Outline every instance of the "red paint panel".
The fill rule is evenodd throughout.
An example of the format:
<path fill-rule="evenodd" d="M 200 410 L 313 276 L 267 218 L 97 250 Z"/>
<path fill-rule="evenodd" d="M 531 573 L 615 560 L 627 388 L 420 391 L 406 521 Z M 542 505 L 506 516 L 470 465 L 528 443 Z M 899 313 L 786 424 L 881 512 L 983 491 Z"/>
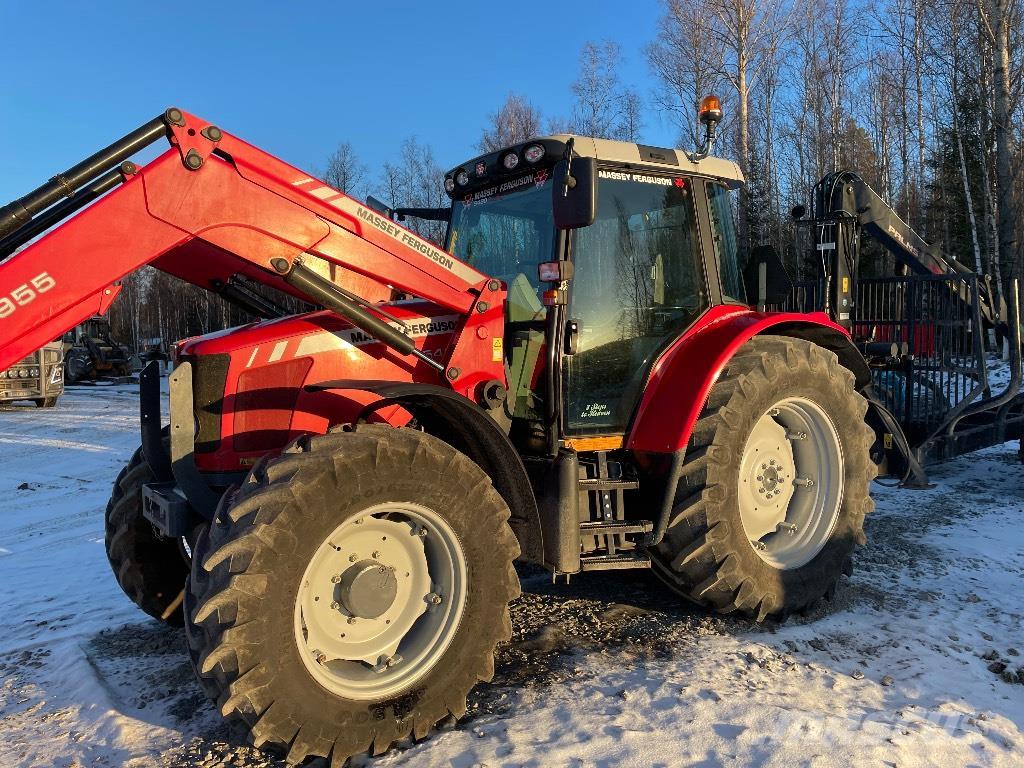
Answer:
<path fill-rule="evenodd" d="M 233 448 L 239 452 L 265 451 L 277 448 L 297 436 L 290 431 L 295 405 L 308 372 L 313 364 L 313 358 L 307 357 L 246 370 L 238 379 L 235 394 L 229 406 L 234 414 L 233 433 Z"/>
<path fill-rule="evenodd" d="M 264 452 L 278 449 L 299 433 L 322 434 L 332 425 L 353 421 L 365 405 L 377 399 L 375 395 L 360 390 L 311 392 L 302 388 L 308 384 L 341 379 L 444 383 L 437 373 L 425 364 L 399 355 L 370 339 L 334 313 L 323 311 L 246 325 L 229 331 L 190 339 L 178 345 L 178 355 L 226 355 L 230 356 L 221 421 L 221 442 L 215 451 L 195 455 L 201 471 L 236 471 L 247 467 Z M 419 349 L 436 359 L 444 360 L 457 334 L 465 335 L 463 317 L 427 302 L 403 302 L 386 306 L 389 312 L 407 323 Z M 265 414 L 264 410 L 276 411 L 287 406 L 272 390 L 279 388 L 293 388 L 289 424 L 282 428 L 283 414 Z M 400 427 L 410 416 L 398 407 L 381 410 L 377 416 Z M 299 382 L 281 377 L 283 364 L 307 366 Z M 266 440 L 236 439 L 238 432 L 265 433 Z M 276 420 L 267 425 L 268 416 Z M 274 407 L 256 407 L 263 403 Z"/>

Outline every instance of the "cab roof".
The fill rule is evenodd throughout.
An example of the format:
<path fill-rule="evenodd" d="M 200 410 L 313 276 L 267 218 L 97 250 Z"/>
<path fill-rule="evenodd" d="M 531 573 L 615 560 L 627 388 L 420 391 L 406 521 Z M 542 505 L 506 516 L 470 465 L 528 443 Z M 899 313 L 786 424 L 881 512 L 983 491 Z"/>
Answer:
<path fill-rule="evenodd" d="M 500 160 L 513 151 L 522 158 L 524 150 L 534 144 L 541 145 L 545 151 L 545 160 L 538 161 L 537 165 L 548 165 L 561 157 L 569 138 L 573 139 L 574 155 L 582 157 L 592 157 L 601 162 L 652 172 L 694 174 L 719 179 L 732 189 L 742 186 L 744 181 L 741 170 L 736 163 L 717 157 L 709 157 L 695 161 L 690 159 L 690 154 L 683 150 L 569 134 L 556 134 L 531 139 L 472 159 L 450 170 L 445 176 L 453 180 L 461 171 L 465 171 L 470 180 L 468 185 L 448 191 L 452 197 L 475 188 L 492 184 L 504 178 L 523 174 L 529 167 L 525 160 L 507 171 Z"/>
<path fill-rule="evenodd" d="M 742 186 L 744 179 L 739 166 L 734 162 L 721 158 L 710 156 L 695 162 L 690 159 L 689 153 L 683 150 L 657 147 L 629 142 L 604 139 L 568 134 L 556 134 L 544 138 L 565 144 L 569 138 L 574 138 L 574 152 L 581 157 L 594 157 L 599 161 L 623 164 L 663 172 L 677 166 L 682 172 L 722 179 L 731 189 Z"/>

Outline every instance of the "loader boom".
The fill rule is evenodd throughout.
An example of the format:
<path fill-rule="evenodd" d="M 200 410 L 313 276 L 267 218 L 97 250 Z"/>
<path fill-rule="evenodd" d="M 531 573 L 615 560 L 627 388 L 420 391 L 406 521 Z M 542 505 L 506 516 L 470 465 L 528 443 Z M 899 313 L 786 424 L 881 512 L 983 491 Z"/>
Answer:
<path fill-rule="evenodd" d="M 237 276 L 266 284 L 337 311 L 362 330 L 441 374 L 439 378 L 466 394 L 487 377 L 505 382 L 500 361 L 493 361 L 491 338 L 502 338 L 504 286 L 364 205 L 201 119 L 174 108 L 16 202 L 0 208 L 0 261 L 0 370 L 109 306 L 123 277 L 147 264 L 213 292 Z M 394 292 L 426 299 L 467 319 L 443 363 L 426 356 L 374 303 L 391 298 Z M 172 146 L 150 163 L 138 167 L 126 158 L 164 135 Z M 7 253 L 65 217 L 65 221 L 12 256 Z"/>

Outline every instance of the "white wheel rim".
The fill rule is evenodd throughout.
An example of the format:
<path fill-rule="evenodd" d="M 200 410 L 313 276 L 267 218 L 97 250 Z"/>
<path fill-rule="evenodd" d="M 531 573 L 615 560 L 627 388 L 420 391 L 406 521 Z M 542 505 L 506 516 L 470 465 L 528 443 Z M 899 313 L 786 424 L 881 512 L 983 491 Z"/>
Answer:
<path fill-rule="evenodd" d="M 738 493 L 740 517 L 747 538 L 757 555 L 767 563 L 780 570 L 799 568 L 812 560 L 823 548 L 831 536 L 838 519 L 843 497 L 844 475 L 841 443 L 832 421 L 820 406 L 806 398 L 787 398 L 777 403 L 759 418 L 747 439 L 740 464 Z"/>
<path fill-rule="evenodd" d="M 300 657 L 314 679 L 332 693 L 351 699 L 380 699 L 408 689 L 430 671 L 447 650 L 459 627 L 467 599 L 467 570 L 462 547 L 450 525 L 435 512 L 423 506 L 407 502 L 376 504 L 338 526 L 316 550 L 305 570 L 295 599 L 294 634 Z"/>

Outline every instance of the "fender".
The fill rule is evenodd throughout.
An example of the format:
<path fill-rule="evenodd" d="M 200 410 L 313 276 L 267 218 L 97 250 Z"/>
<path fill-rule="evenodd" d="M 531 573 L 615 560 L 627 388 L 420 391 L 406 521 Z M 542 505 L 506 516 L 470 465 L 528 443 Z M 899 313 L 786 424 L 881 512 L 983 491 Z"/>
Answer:
<path fill-rule="evenodd" d="M 755 336 L 766 333 L 809 340 L 836 353 L 842 363 L 854 373 L 858 389 L 871 382 L 869 367 L 844 329 L 830 320 L 825 313 L 764 313 L 737 306 L 719 305 L 706 312 L 692 328 L 669 346 L 653 366 L 624 447 L 633 451 L 642 475 L 657 477 L 657 482 L 643 485 L 660 488 L 661 493 L 645 500 L 658 514 L 648 547 L 659 544 L 666 533 L 690 435 L 711 390 L 726 365 L 740 347 Z"/>
<path fill-rule="evenodd" d="M 424 431 L 443 440 L 475 461 L 492 480 L 494 486 L 509 506 L 511 513 L 509 522 L 519 542 L 521 551 L 520 559 L 537 564 L 543 563 L 543 540 L 538 507 L 527 472 L 519 454 L 504 431 L 483 408 L 447 387 L 428 383 L 360 380 L 336 380 L 307 385 L 308 391 L 343 390 L 359 390 L 378 395 L 380 399 L 367 405 L 357 419 L 362 422 L 379 409 L 397 405 L 413 416 Z"/>
<path fill-rule="evenodd" d="M 765 313 L 738 306 L 719 305 L 706 312 L 691 329 L 669 346 L 653 366 L 624 447 L 636 452 L 651 453 L 676 453 L 685 449 L 694 425 L 712 388 L 726 365 L 740 347 L 755 336 L 765 333 L 807 339 L 836 353 L 842 363 L 854 373 L 860 388 L 871 381 L 868 366 L 844 329 L 830 320 L 825 313 Z"/>

